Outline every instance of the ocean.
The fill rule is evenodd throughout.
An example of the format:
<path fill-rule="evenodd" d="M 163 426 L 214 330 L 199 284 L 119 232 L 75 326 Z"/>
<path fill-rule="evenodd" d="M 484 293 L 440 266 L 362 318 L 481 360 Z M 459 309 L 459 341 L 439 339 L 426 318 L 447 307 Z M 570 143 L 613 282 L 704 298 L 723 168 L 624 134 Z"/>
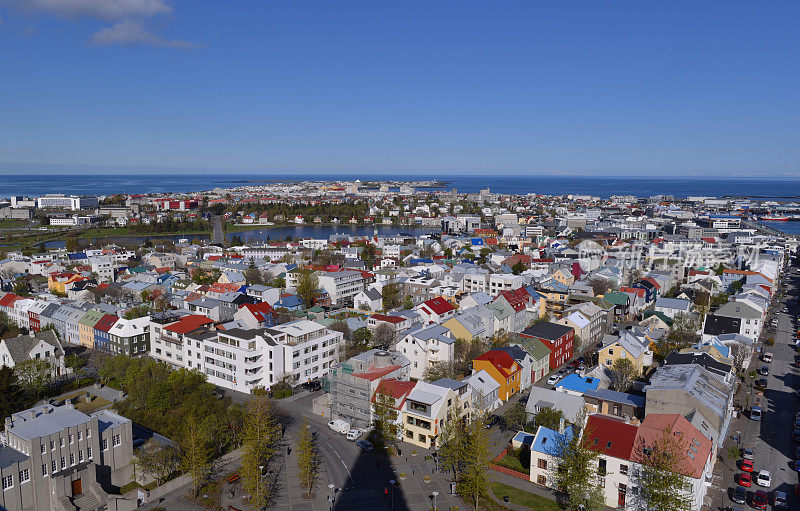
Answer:
<path fill-rule="evenodd" d="M 36 196 L 51 193 L 82 195 L 108 195 L 118 193 L 140 194 L 162 192 L 182 193 L 262 183 L 271 181 L 302 180 L 328 181 L 333 180 L 350 180 L 375 181 L 379 180 L 418 181 L 437 179 L 447 184 L 444 189 L 456 188 L 460 192 L 475 192 L 488 187 L 492 192 L 510 194 L 534 193 L 547 195 L 584 194 L 606 198 L 612 195 L 632 194 L 643 198 L 663 193 L 680 198 L 691 196 L 745 196 L 783 199 L 800 198 L 800 180 L 769 178 L 728 179 L 712 178 L 570 177 L 534 175 L 507 175 L 489 174 L 485 175 L 415 174 L 348 175 L 314 174 L 238 174 L 230 173 L 208 174 L 135 174 L 129 173 L 107 174 L 30 174 L 0 175 L 0 198 L 19 195 Z"/>

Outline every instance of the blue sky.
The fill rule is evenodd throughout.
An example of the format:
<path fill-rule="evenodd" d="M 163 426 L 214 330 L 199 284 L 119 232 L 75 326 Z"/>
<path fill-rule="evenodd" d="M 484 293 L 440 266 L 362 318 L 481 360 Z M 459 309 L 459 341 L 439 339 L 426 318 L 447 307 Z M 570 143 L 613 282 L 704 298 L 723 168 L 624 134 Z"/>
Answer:
<path fill-rule="evenodd" d="M 135 171 L 352 172 L 480 172 L 640 175 L 800 176 L 800 71 L 798 64 L 800 2 L 430 2 L 131 0 L 0 0 L 0 172 Z"/>

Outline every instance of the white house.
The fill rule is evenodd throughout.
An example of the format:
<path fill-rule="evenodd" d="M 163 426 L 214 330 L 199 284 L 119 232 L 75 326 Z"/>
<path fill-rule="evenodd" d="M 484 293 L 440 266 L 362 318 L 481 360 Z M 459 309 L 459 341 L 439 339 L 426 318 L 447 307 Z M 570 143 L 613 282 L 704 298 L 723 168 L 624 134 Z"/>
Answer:
<path fill-rule="evenodd" d="M 375 312 L 383 308 L 382 294 L 374 285 L 356 294 L 353 301 L 355 309 L 366 310 Z"/>
<path fill-rule="evenodd" d="M 410 378 L 421 379 L 428 368 L 435 363 L 451 363 L 454 358 L 454 344 L 455 340 L 448 329 L 440 325 L 419 326 L 403 333 L 403 337 L 397 342 L 396 350 L 401 352 L 411 361 Z"/>
<path fill-rule="evenodd" d="M 50 364 L 53 377 L 65 374 L 64 350 L 54 332 L 50 330 L 46 330 L 33 335 L 23 335 L 9 339 L 0 340 L 0 367 L 5 366 L 12 368 L 31 360 L 47 360 Z"/>

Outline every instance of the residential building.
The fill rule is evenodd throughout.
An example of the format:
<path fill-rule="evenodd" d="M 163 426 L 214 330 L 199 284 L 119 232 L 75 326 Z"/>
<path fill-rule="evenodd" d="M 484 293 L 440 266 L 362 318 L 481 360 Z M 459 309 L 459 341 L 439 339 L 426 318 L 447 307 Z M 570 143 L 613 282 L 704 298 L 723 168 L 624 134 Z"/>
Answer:
<path fill-rule="evenodd" d="M 404 431 L 403 436 L 404 441 L 425 449 L 438 447 L 438 437 L 444 426 L 451 409 L 460 417 L 468 416 L 471 405 L 470 386 L 465 382 L 456 382 L 461 384 L 456 391 L 448 385 L 419 381 L 406 397 L 402 414 Z"/>
<path fill-rule="evenodd" d="M 422 379 L 427 369 L 435 364 L 447 364 L 452 362 L 454 358 L 454 346 L 455 340 L 448 329 L 441 325 L 435 324 L 415 327 L 402 333 L 403 337 L 398 340 L 395 348 L 411 361 L 410 372 L 411 378 Z"/>
<path fill-rule="evenodd" d="M 507 353 L 504 351 L 491 350 L 473 360 L 473 372 L 485 371 L 493 378 L 497 381 L 500 386 L 498 394 L 499 399 L 504 402 L 521 390 L 521 379 L 522 367 Z"/>
<path fill-rule="evenodd" d="M 573 357 L 573 348 L 574 330 L 573 328 L 548 321 L 540 321 L 525 329 L 519 336 L 540 340 L 550 351 L 550 371 L 556 369 Z"/>
<path fill-rule="evenodd" d="M 66 370 L 65 365 L 64 351 L 62 345 L 53 331 L 45 330 L 34 334 L 22 335 L 13 338 L 0 340 L 0 367 L 4 366 L 12 368 L 24 363 L 38 360 L 47 361 L 53 378 L 65 374 Z"/>

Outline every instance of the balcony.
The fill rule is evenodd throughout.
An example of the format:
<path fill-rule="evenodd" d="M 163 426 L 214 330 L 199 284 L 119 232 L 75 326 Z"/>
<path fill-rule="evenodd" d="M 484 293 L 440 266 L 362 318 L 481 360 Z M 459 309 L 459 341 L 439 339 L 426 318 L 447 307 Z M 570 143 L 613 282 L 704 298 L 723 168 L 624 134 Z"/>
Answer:
<path fill-rule="evenodd" d="M 173 344 L 177 346 L 182 346 L 182 341 L 179 339 L 172 337 L 166 336 L 162 334 L 159 337 L 160 340 L 167 343 Z"/>

